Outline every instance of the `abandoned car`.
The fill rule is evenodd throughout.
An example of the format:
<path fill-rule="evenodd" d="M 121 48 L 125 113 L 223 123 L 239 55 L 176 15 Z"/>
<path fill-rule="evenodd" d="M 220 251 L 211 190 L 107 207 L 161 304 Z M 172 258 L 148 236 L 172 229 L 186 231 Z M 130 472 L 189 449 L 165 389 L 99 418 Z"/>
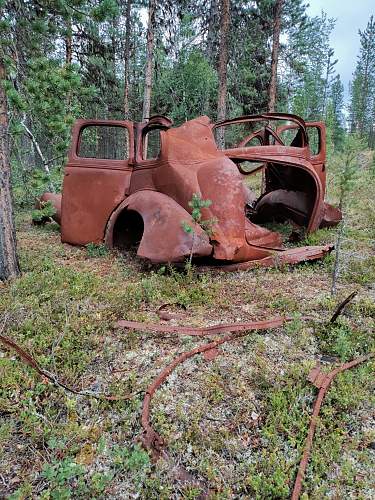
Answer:
<path fill-rule="evenodd" d="M 341 218 L 341 212 L 324 201 L 326 182 L 325 151 L 325 128 L 322 122 L 306 123 L 296 115 L 269 113 L 255 116 L 246 116 L 214 124 L 205 116 L 188 121 L 178 127 L 172 127 L 172 121 L 162 116 L 154 116 L 148 122 L 79 120 L 74 124 L 71 146 L 65 170 L 62 195 L 46 193 L 41 197 L 41 203 L 51 200 L 56 210 L 55 219 L 61 226 L 61 241 L 76 245 L 101 243 L 124 250 L 137 245 L 137 255 L 154 263 L 182 262 L 189 256 L 222 264 L 256 262 L 271 265 L 275 255 L 286 263 L 322 257 L 329 250 L 329 246 L 283 249 L 281 235 L 261 225 L 269 223 L 288 221 L 311 232 L 321 227 L 337 224 Z M 213 222 L 209 231 L 192 218 L 192 196 L 211 201 L 201 208 L 201 220 Z M 247 181 L 262 171 L 262 189 L 258 194 L 254 193 Z"/>

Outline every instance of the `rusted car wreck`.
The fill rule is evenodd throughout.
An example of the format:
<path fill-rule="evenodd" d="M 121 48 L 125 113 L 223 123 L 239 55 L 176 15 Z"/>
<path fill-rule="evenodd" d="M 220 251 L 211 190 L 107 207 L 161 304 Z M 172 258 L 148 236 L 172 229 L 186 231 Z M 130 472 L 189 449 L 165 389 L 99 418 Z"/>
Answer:
<path fill-rule="evenodd" d="M 330 246 L 283 249 L 281 235 L 261 225 L 274 221 L 281 222 L 288 220 L 295 226 L 305 227 L 307 232 L 335 224 L 341 219 L 341 212 L 324 201 L 326 180 L 325 157 L 325 128 L 322 122 L 307 123 L 295 115 L 270 113 L 254 116 L 246 116 L 214 124 L 205 116 L 189 121 L 178 127 L 172 127 L 172 121 L 165 117 L 155 116 L 146 123 L 119 121 L 78 120 L 73 128 L 72 141 L 64 176 L 62 195 L 43 194 L 41 201 L 51 200 L 56 209 L 55 220 L 61 224 L 61 238 L 63 242 L 78 245 L 101 243 L 124 250 L 137 245 L 137 255 L 154 263 L 182 262 L 191 254 L 194 258 L 223 264 L 244 263 L 272 265 L 275 260 L 292 263 L 321 257 L 330 250 Z M 192 220 L 190 202 L 194 194 L 211 202 L 209 207 L 202 208 L 202 219 L 214 221 L 210 234 Z M 247 186 L 247 178 L 263 170 L 263 190 L 258 196 Z M 220 129 L 225 130 L 225 148 L 219 150 L 215 138 Z M 190 232 L 185 230 L 186 224 L 193 228 Z"/>

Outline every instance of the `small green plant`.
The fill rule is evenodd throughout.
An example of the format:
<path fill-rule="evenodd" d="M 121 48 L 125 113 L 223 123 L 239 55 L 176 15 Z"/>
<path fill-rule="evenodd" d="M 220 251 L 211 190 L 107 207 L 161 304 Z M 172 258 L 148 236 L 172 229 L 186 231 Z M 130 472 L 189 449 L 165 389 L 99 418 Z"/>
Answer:
<path fill-rule="evenodd" d="M 189 205 L 192 209 L 191 215 L 194 222 L 200 225 L 205 232 L 211 237 L 213 231 L 213 227 L 217 222 L 217 218 L 202 219 L 202 209 L 210 207 L 212 203 L 210 199 L 205 200 L 201 198 L 200 194 L 194 193 L 192 197 L 191 201 L 189 201 Z M 186 268 L 190 271 L 192 260 L 194 247 L 196 235 L 196 233 L 191 225 L 183 220 L 181 224 L 184 231 L 188 234 L 193 234 L 192 242 L 190 254 L 188 262 Z"/>
<path fill-rule="evenodd" d="M 51 463 L 45 464 L 42 471 L 42 475 L 49 483 L 49 493 L 51 498 L 58 499 L 67 499 L 71 497 L 73 488 L 77 493 L 79 489 L 81 493 L 84 493 L 83 489 L 85 489 L 83 479 L 85 472 L 84 467 L 76 463 L 71 458 L 67 458 L 59 462 L 55 460 Z"/>
<path fill-rule="evenodd" d="M 87 255 L 92 258 L 103 257 L 107 255 L 108 255 L 108 249 L 105 244 L 100 244 L 90 243 L 86 245 Z"/>
<path fill-rule="evenodd" d="M 47 222 L 51 222 L 52 221 L 52 217 L 56 214 L 56 210 L 51 201 L 46 201 L 48 202 L 41 202 L 40 206 L 42 207 L 38 209 L 34 209 L 32 212 L 32 222 L 36 225 L 41 225 Z"/>
<path fill-rule="evenodd" d="M 114 464 L 117 469 L 124 470 L 135 473 L 138 473 L 142 471 L 142 469 L 147 468 L 150 464 L 150 459 L 147 453 L 137 445 L 133 446 L 135 447 L 129 448 L 125 447 L 115 446 L 113 452 Z"/>

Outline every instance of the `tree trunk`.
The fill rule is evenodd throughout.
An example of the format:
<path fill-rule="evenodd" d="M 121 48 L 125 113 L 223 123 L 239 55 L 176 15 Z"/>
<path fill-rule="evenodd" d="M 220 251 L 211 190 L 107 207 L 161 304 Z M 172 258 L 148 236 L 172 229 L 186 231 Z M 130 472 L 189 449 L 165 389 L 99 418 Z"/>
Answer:
<path fill-rule="evenodd" d="M 214 63 L 217 50 L 217 28 L 218 0 L 211 0 L 210 5 L 208 10 L 207 27 L 207 40 L 206 44 L 207 48 L 206 52 L 208 60 L 212 63 Z"/>
<path fill-rule="evenodd" d="M 130 51 L 130 40 L 131 18 L 131 8 L 132 0 L 127 0 L 126 7 L 125 18 L 126 16 L 125 39 L 124 67 L 124 118 L 129 120 L 129 73 Z"/>
<path fill-rule="evenodd" d="M 151 102 L 152 80 L 153 65 L 154 39 L 155 24 L 156 4 L 156 0 L 149 0 L 148 13 L 147 43 L 146 52 L 145 82 L 144 90 L 143 113 L 142 117 L 143 121 L 148 121 L 150 116 Z"/>
<path fill-rule="evenodd" d="M 73 48 L 72 47 L 72 23 L 70 18 L 69 18 L 66 23 L 66 27 L 65 48 L 65 61 L 66 65 L 71 65 L 72 63 Z"/>
<path fill-rule="evenodd" d="M 276 0 L 274 9 L 273 30 L 272 58 L 271 61 L 271 78 L 269 88 L 269 102 L 268 106 L 269 112 L 275 112 L 275 107 L 277 91 L 277 74 L 278 60 L 280 40 L 281 22 L 281 17 L 283 4 L 283 0 Z"/>
<path fill-rule="evenodd" d="M 13 212 L 10 182 L 10 169 L 9 154 L 8 131 L 8 120 L 7 103 L 5 91 L 3 84 L 5 77 L 5 68 L 2 58 L 0 58 L 0 280 L 3 281 L 16 277 L 20 273 L 16 249 L 16 239 Z"/>
<path fill-rule="evenodd" d="M 226 118 L 227 90 L 227 75 L 228 53 L 228 37 L 230 17 L 230 0 L 221 0 L 220 5 L 220 33 L 219 56 L 219 66 L 218 70 L 219 82 L 218 96 L 217 113 L 217 118 L 219 122 Z M 225 145 L 224 128 L 219 128 L 217 132 L 217 142 L 219 148 L 224 149 Z"/>

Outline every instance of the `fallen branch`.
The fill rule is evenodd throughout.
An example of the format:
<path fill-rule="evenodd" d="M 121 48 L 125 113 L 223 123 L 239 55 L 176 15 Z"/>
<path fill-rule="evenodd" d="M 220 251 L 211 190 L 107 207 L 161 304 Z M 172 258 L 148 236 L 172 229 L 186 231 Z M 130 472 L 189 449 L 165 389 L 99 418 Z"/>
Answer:
<path fill-rule="evenodd" d="M 23 361 L 37 372 L 41 376 L 46 378 L 54 385 L 62 388 L 67 391 L 76 395 L 90 397 L 100 400 L 114 401 L 127 400 L 131 399 L 135 394 L 120 396 L 116 396 L 101 394 L 97 394 L 86 391 L 79 391 L 62 383 L 57 377 L 57 376 L 39 366 L 35 359 L 27 352 L 12 340 L 0 334 L 0 343 L 10 349 L 14 350 Z M 4 323 L 2 329 L 4 329 Z"/>
<path fill-rule="evenodd" d="M 357 295 L 358 291 L 354 291 L 343 301 L 338 305 L 336 309 L 329 322 L 332 323 L 334 323 L 337 319 L 341 313 L 345 308 L 348 303 Z"/>
<path fill-rule="evenodd" d="M 319 392 L 315 401 L 307 438 L 302 458 L 299 467 L 294 486 L 291 500 L 297 500 L 299 499 L 302 487 L 302 483 L 306 471 L 312 445 L 317 422 L 318 415 L 326 393 L 333 379 L 341 372 L 354 367 L 361 363 L 368 361 L 371 358 L 375 356 L 374 352 L 367 355 L 363 356 L 341 365 L 332 371 L 326 374 L 322 373 L 319 366 L 315 367 L 308 375 L 308 380 L 315 385 L 315 387 L 319 388 Z"/>
<path fill-rule="evenodd" d="M 49 165 L 50 161 L 46 160 L 36 139 L 33 133 L 32 132 L 25 123 L 23 119 L 21 122 L 20 122 L 26 133 L 26 134 L 30 139 L 34 147 L 42 162 L 43 166 L 44 169 L 49 178 L 49 188 L 54 194 L 55 190 L 55 189 L 51 180 L 51 173 L 49 167 Z"/>

